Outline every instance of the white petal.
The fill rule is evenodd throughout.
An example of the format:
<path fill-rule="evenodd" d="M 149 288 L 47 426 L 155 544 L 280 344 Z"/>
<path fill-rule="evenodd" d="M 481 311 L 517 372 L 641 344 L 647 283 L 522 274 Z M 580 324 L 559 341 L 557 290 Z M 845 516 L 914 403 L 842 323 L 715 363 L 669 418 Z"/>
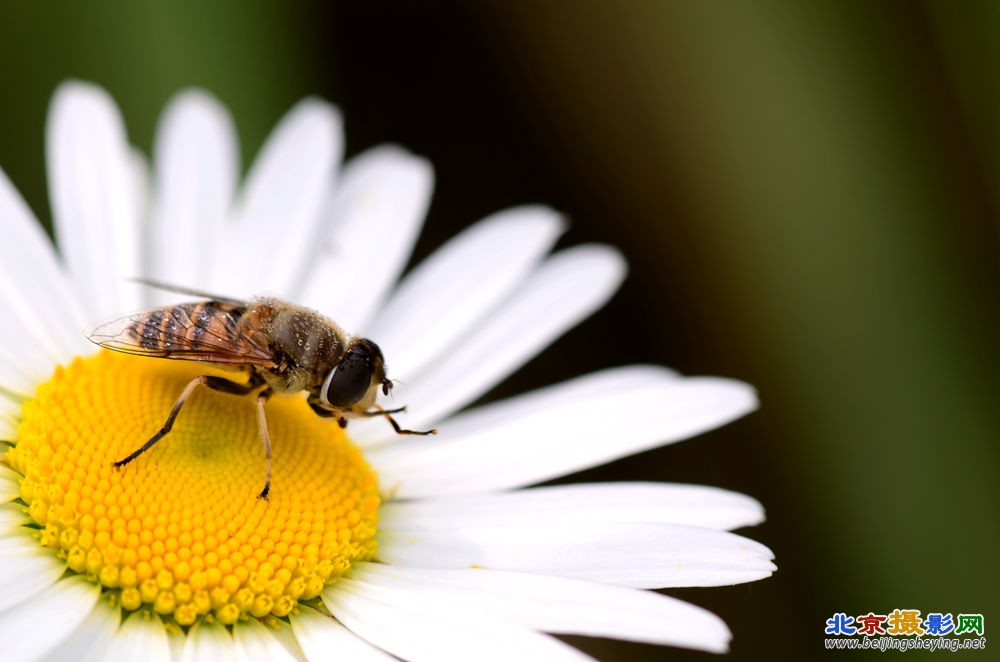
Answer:
<path fill-rule="evenodd" d="M 368 151 L 347 163 L 328 213 L 331 222 L 323 236 L 313 237 L 316 252 L 304 281 L 303 290 L 297 301 L 323 312 L 350 333 L 359 331 L 374 312 L 405 266 L 422 224 L 429 201 L 433 178 L 431 167 L 426 161 L 393 147 L 383 146 Z"/>
<path fill-rule="evenodd" d="M 392 377 L 404 381 L 413 381 L 419 370 L 452 345 L 476 322 L 491 312 L 528 274 L 548 252 L 565 226 L 563 219 L 551 209 L 534 206 L 505 210 L 486 219 L 453 238 L 405 277 L 366 333 L 379 344 L 388 361 Z"/>
<path fill-rule="evenodd" d="M 642 366 L 607 370 L 481 408 L 441 424 L 438 436 L 412 439 L 370 450 L 366 456 L 380 474 L 381 483 L 401 498 L 490 491 L 539 482 L 690 437 L 731 421 L 756 407 L 754 389 L 739 381 L 705 377 L 677 379 L 672 373 Z"/>
<path fill-rule="evenodd" d="M 0 381 L 0 417 L 13 417 L 19 415 L 21 408 L 22 398 L 16 397 L 4 391 L 4 385 Z"/>
<path fill-rule="evenodd" d="M 250 618 L 245 621 L 241 622 L 233 628 L 233 638 L 236 650 L 236 658 L 244 662 L 256 662 L 262 660 L 266 660 L 270 662 L 292 662 L 299 659 L 288 650 L 275 635 L 273 631 L 254 618 Z M 292 618 L 293 624 L 300 616 L 295 614 Z"/>
<path fill-rule="evenodd" d="M 44 311 L 52 315 L 51 320 L 63 322 L 61 326 L 82 324 L 84 317 L 78 302 L 79 296 L 60 264 L 52 243 L 4 171 L 0 168 L 0 220 L 2 224 L 4 240 L 0 245 L 0 274 L 18 283 L 20 292 L 27 292 L 27 298 L 33 302 L 48 301 L 53 305 Z M 48 340 L 46 335 L 41 340 Z"/>
<path fill-rule="evenodd" d="M 478 610 L 474 610 L 389 584 L 352 577 L 343 579 L 322 593 L 324 603 L 336 618 L 361 637 L 394 655 L 413 662 L 427 660 L 432 662 L 509 660 L 591 660 L 582 653 L 555 639 Z"/>
<path fill-rule="evenodd" d="M 166 631 L 160 619 L 155 616 L 147 617 L 145 612 L 134 613 L 124 621 L 106 654 L 104 659 L 110 661 L 130 662 L 136 660 L 142 660 L 146 662 L 171 662 L 171 652 Z"/>
<path fill-rule="evenodd" d="M 408 413 L 399 420 L 407 428 L 416 429 L 430 426 L 479 397 L 584 318 L 603 305 L 618 287 L 625 275 L 625 264 L 619 253 L 609 247 L 586 245 L 566 250 L 551 257 L 503 304 L 481 325 L 472 330 L 448 352 L 411 383 L 401 383 L 393 394 L 394 402 L 407 405 Z M 382 421 L 361 421 L 352 430 L 352 437 L 364 441 L 394 437 Z"/>
<path fill-rule="evenodd" d="M 278 627 L 269 631 L 270 633 L 294 659 L 305 662 L 307 659 L 303 651 L 290 627 Z"/>
<path fill-rule="evenodd" d="M 188 642 L 188 637 L 183 631 L 177 628 L 166 629 L 167 646 L 170 659 L 176 662 L 180 662 L 184 657 Z"/>
<path fill-rule="evenodd" d="M 546 525 L 524 526 L 512 524 L 459 529 L 409 531 L 404 528 L 389 530 L 380 525 L 378 559 L 391 564 L 430 568 L 463 568 L 472 567 L 529 572 L 584 579 L 640 588 L 725 585 L 757 580 L 770 575 L 775 569 L 771 561 L 773 554 L 761 544 L 731 533 L 681 525 L 653 523 L 568 524 L 551 522 Z"/>
<path fill-rule="evenodd" d="M 451 435 L 475 433 L 482 429 L 505 423 L 512 417 L 518 417 L 534 411 L 547 410 L 582 399 L 594 400 L 608 398 L 621 391 L 664 386 L 673 381 L 680 381 L 684 379 L 680 374 L 663 366 L 649 365 L 634 365 L 617 367 L 585 375 L 554 385 L 525 393 L 466 411 L 447 420 L 444 424 Z M 395 436 L 392 441 L 413 441 Z M 357 435 L 352 422 L 352 438 Z"/>
<path fill-rule="evenodd" d="M 20 482 L 23 478 L 12 470 L 6 467 L 0 466 L 0 503 L 5 503 L 14 499 L 20 496 Z"/>
<path fill-rule="evenodd" d="M 323 615 L 313 609 L 303 607 L 300 612 L 291 619 L 291 627 L 307 659 L 312 660 L 341 659 L 356 662 L 390 662 L 397 659 L 362 639 L 331 617 Z"/>
<path fill-rule="evenodd" d="M 394 590 L 406 590 L 422 597 L 480 610 L 531 628 L 556 634 L 572 634 L 692 648 L 718 653 L 725 652 L 731 635 L 724 622 L 706 610 L 673 598 L 646 591 L 558 577 L 477 569 L 437 570 L 406 568 L 376 564 L 361 564 L 353 571 L 368 582 L 392 585 Z"/>
<path fill-rule="evenodd" d="M 59 264 L 51 243 L 23 200 L 4 173 L 0 169 L 0 225 L 4 239 L 0 244 L 0 297 L 5 313 L 0 319 L 0 343 L 19 359 L 22 365 L 44 364 L 46 369 L 51 369 L 51 364 L 64 362 L 89 346 L 81 332 L 86 323 L 78 301 L 78 295 Z"/>
<path fill-rule="evenodd" d="M 33 597 L 30 601 L 0 613 L 0 639 L 3 643 L 3 658 L 9 660 L 28 660 L 41 658 L 73 632 L 90 613 L 100 596 L 100 587 L 90 583 L 82 576 L 73 576 L 60 581 Z"/>
<path fill-rule="evenodd" d="M 105 600 L 98 600 L 80 624 L 55 648 L 47 653 L 45 658 L 47 662 L 99 662 L 107 659 L 107 652 L 118 632 L 121 621 L 121 612 L 119 608 L 110 606 Z"/>
<path fill-rule="evenodd" d="M 222 244 L 241 247 L 239 251 L 218 251 L 210 288 L 224 295 L 247 297 L 266 292 L 289 298 L 298 283 L 323 223 L 322 213 L 343 148 L 341 117 L 334 107 L 317 99 L 304 99 L 281 120 L 252 165 L 234 223 L 225 226 Z"/>
<path fill-rule="evenodd" d="M 234 198 L 239 166 L 239 156 L 236 132 L 228 112 L 214 97 L 200 90 L 190 90 L 177 95 L 168 105 L 158 126 L 154 151 L 156 162 L 156 201 L 150 227 L 149 266 L 146 272 L 153 279 L 168 284 L 205 289 L 210 266 L 219 252 L 219 232 L 223 222 L 227 221 Z"/>
<path fill-rule="evenodd" d="M 88 310 L 99 319 L 136 308 L 140 300 L 138 288 L 126 280 L 141 274 L 138 221 L 135 217 L 136 181 L 134 167 L 122 120 L 113 101 L 101 88 L 72 81 L 59 86 L 52 103 L 47 128 L 47 162 L 50 186 L 50 196 L 59 246 Z"/>
<path fill-rule="evenodd" d="M 4 587 L 0 595 L 0 612 L 10 609 L 16 609 L 29 605 L 58 581 L 65 571 L 66 566 L 57 559 L 52 552 L 41 547 L 24 531 L 11 535 L 6 521 L 0 536 L 0 558 L 4 559 L 0 567 L 0 586 Z"/>
<path fill-rule="evenodd" d="M 5 503 L 0 505 L 0 545 L 12 541 L 18 544 L 31 540 L 33 531 L 22 527 L 31 521 L 25 512 L 27 509 L 24 505 L 16 503 Z M 50 552 L 46 552 L 36 543 L 33 551 L 37 554 L 51 556 Z"/>
<path fill-rule="evenodd" d="M 232 636 L 227 630 L 217 623 L 211 623 L 203 621 L 192 628 L 187 634 L 180 662 L 211 662 L 237 659 L 236 650 Z"/>
<path fill-rule="evenodd" d="M 382 505 L 379 512 L 379 528 L 413 531 L 472 528 L 483 525 L 494 526 L 517 524 L 534 526 L 561 525 L 588 526 L 592 524 L 635 522 L 656 522 L 682 524 L 720 529 L 730 529 L 758 524 L 764 520 L 763 509 L 759 502 L 745 495 L 706 486 L 657 483 L 620 483 L 578 484 L 537 488 L 492 494 L 459 495 L 414 501 L 391 501 Z"/>
<path fill-rule="evenodd" d="M 30 397 L 36 384 L 43 380 L 41 373 L 43 366 L 41 361 L 28 359 L 23 355 L 16 352 L 14 348 L 8 348 L 0 345 L 0 392 L 4 397 L 5 401 L 9 399 L 22 401 Z"/>
<path fill-rule="evenodd" d="M 151 164 L 145 153 L 133 145 L 128 145 L 129 166 L 131 171 L 133 195 L 132 200 L 133 205 L 132 216 L 138 224 L 139 243 L 138 256 L 140 274 L 145 272 L 147 268 L 146 262 L 148 258 L 146 251 L 148 239 L 149 220 L 151 205 L 152 173 Z M 139 301 L 145 301 L 144 297 Z"/>
<path fill-rule="evenodd" d="M 0 378 L 0 440 L 6 440 L 13 439 L 20 416 L 23 401 L 27 394 L 23 394 L 19 396 L 15 396 L 8 385 Z M 0 361 L 0 374 L 5 370 L 2 363 Z"/>

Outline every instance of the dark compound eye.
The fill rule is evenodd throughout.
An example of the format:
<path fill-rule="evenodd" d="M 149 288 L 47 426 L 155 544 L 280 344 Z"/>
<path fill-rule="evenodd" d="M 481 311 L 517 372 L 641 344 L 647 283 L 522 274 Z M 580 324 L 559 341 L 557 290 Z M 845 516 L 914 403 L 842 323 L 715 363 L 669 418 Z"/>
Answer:
<path fill-rule="evenodd" d="M 364 346 L 358 346 L 348 352 L 341 362 L 336 366 L 325 384 L 323 394 L 327 402 L 334 407 L 347 407 L 359 401 L 365 396 L 371 385 L 373 372 L 373 364 L 371 356 Z"/>

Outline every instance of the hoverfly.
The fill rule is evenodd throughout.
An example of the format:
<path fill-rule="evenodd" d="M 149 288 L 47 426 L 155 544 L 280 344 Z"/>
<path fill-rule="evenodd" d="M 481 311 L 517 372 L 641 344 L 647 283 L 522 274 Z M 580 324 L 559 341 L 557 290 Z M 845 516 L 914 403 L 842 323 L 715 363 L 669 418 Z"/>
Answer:
<path fill-rule="evenodd" d="M 394 384 L 386 375 L 383 353 L 372 340 L 348 335 L 336 323 L 315 311 L 271 297 L 242 301 L 142 280 L 143 284 L 200 297 L 204 300 L 145 310 L 99 325 L 88 332 L 88 339 L 102 347 L 130 354 L 168 359 L 206 362 L 244 372 L 248 379 L 243 383 L 212 375 L 200 375 L 189 382 L 179 395 L 160 430 L 130 454 L 112 464 L 117 469 L 124 467 L 169 433 L 183 405 L 198 386 L 236 395 L 256 394 L 258 426 L 267 461 L 266 482 L 258 498 L 267 500 L 271 486 L 272 456 L 264 406 L 273 393 L 308 392 L 307 403 L 318 416 L 333 418 L 344 428 L 351 417 L 385 417 L 397 434 L 434 435 L 437 430 L 417 431 L 401 428 L 391 415 L 406 408 L 384 409 L 375 403 L 379 391 L 388 396 Z"/>

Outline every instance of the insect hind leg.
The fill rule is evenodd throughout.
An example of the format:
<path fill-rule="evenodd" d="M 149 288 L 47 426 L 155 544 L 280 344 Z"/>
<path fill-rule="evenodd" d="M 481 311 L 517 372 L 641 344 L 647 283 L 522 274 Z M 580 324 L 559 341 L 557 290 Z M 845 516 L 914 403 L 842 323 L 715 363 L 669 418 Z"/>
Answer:
<path fill-rule="evenodd" d="M 171 431 L 172 427 L 184 404 L 198 386 L 204 385 L 214 390 L 237 395 L 246 395 L 260 386 L 259 378 L 254 375 L 247 384 L 242 384 L 219 377 L 206 375 L 200 375 L 189 382 L 176 400 L 161 429 L 141 446 L 123 459 L 112 463 L 112 467 L 119 470 L 146 451 Z"/>

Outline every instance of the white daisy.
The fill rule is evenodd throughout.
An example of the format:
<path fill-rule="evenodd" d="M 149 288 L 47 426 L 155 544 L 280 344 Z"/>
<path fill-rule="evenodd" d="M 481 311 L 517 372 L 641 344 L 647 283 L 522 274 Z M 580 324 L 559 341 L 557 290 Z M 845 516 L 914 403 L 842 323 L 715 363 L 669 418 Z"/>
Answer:
<path fill-rule="evenodd" d="M 282 120 L 239 187 L 235 130 L 227 112 L 203 91 L 180 94 L 164 112 L 151 169 L 129 144 L 115 103 L 98 87 L 68 82 L 55 95 L 47 130 L 49 180 L 58 254 L 6 176 L 0 176 L 0 438 L 9 441 L 0 474 L 0 630 L 4 659 L 468 659 L 586 659 L 585 655 L 549 634 L 581 634 L 722 652 L 730 636 L 724 622 L 703 609 L 644 589 L 735 584 L 767 577 L 774 569 L 768 548 L 726 530 L 760 523 L 764 511 L 754 499 L 716 488 L 655 483 L 584 484 L 529 488 L 533 484 L 694 435 L 733 420 L 757 406 L 752 387 L 729 379 L 684 377 L 654 365 L 614 368 L 467 411 L 460 411 L 609 299 L 625 274 L 623 259 L 611 248 L 589 244 L 549 254 L 564 225 L 557 214 L 541 206 L 505 210 L 469 228 L 397 282 L 422 223 L 433 183 L 428 163 L 396 147 L 379 147 L 340 165 L 343 141 L 337 110 L 320 100 L 304 100 Z M 276 396 L 266 406 L 275 459 L 271 499 L 257 500 L 264 463 L 251 399 L 201 390 L 191 397 L 169 436 L 119 472 L 110 466 L 157 430 L 184 383 L 205 366 L 99 351 L 81 330 L 136 309 L 177 300 L 131 281 L 137 276 L 243 298 L 266 292 L 325 312 L 345 328 L 378 340 L 397 385 L 392 402 L 409 406 L 400 423 L 439 428 L 437 437 L 396 436 L 384 420 L 353 421 L 346 430 L 311 413 L 302 397 Z"/>

